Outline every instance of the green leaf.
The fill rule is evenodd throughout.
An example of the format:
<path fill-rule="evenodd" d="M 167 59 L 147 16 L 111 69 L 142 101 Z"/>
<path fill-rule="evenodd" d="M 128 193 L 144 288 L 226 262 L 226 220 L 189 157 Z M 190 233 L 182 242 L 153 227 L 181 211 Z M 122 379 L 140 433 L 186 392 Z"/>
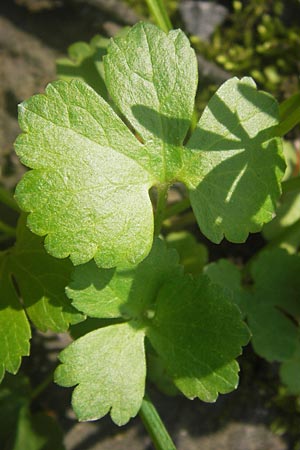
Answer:
<path fill-rule="evenodd" d="M 16 376 L 6 376 L 0 388 L 0 432 L 1 448 L 12 450 L 43 450 L 64 450 L 62 442 L 63 436 L 62 431 L 54 419 L 41 412 L 33 415 L 30 411 L 30 400 L 31 390 L 29 384 L 28 379 L 19 374 Z"/>
<path fill-rule="evenodd" d="M 300 348 L 299 343 L 297 349 L 293 356 L 290 360 L 285 361 L 281 364 L 280 371 L 280 375 L 282 382 L 287 386 L 289 394 L 296 395 L 300 395 L 300 379 L 299 375 L 300 371 Z"/>
<path fill-rule="evenodd" d="M 62 58 L 56 61 L 56 66 L 58 78 L 66 81 L 70 81 L 73 79 L 79 79 L 84 81 L 106 100 L 108 100 L 108 93 L 105 85 L 104 76 L 103 57 L 107 52 L 107 47 L 110 40 L 97 34 L 89 43 L 83 42 L 77 42 L 71 45 L 68 49 L 69 58 Z"/>
<path fill-rule="evenodd" d="M 175 396 L 179 394 L 179 391 L 173 382 L 170 376 L 167 372 L 162 360 L 156 353 L 153 349 L 147 352 L 147 376 L 151 382 L 155 384 L 158 389 L 163 393 L 169 396 Z"/>
<path fill-rule="evenodd" d="M 55 373 L 55 381 L 64 386 L 78 385 L 74 391 L 72 399 L 73 407 L 79 420 L 94 420 L 102 417 L 110 411 L 112 419 L 117 425 L 123 425 L 138 413 L 143 399 L 145 383 L 146 369 L 144 350 L 144 331 L 127 323 L 102 328 L 89 333 L 76 341 L 61 353 L 59 357 L 63 364 L 58 367 Z"/>
<path fill-rule="evenodd" d="M 16 149 L 23 163 L 35 169 L 27 173 L 17 187 L 16 198 L 23 209 L 31 212 L 27 222 L 32 231 L 39 235 L 47 234 L 45 245 L 49 253 L 62 259 L 70 255 L 74 264 L 81 264 L 94 257 L 99 266 L 109 267 L 132 264 L 144 258 L 149 252 L 152 244 L 153 224 L 152 206 L 148 194 L 153 179 L 144 168 L 148 159 L 143 147 L 113 111 L 110 106 L 89 87 L 78 80 L 68 83 L 61 81 L 47 86 L 46 95 L 35 96 L 20 106 L 20 125 L 26 133 L 20 136 L 16 143 Z"/>
<path fill-rule="evenodd" d="M 94 258 L 98 266 L 108 268 L 117 266 L 127 268 L 136 265 L 148 255 L 153 241 L 153 213 L 148 191 L 153 186 L 164 191 L 177 180 L 186 183 L 189 189 L 193 208 L 202 231 L 214 242 L 219 242 L 224 235 L 234 242 L 244 241 L 250 231 L 258 231 L 272 216 L 276 200 L 279 195 L 283 164 L 279 140 L 273 137 L 278 118 L 278 105 L 271 96 L 257 90 L 252 79 L 230 80 L 223 85 L 209 103 L 187 147 L 182 146 L 191 125 L 197 81 L 197 64 L 195 55 L 185 34 L 178 30 L 166 34 L 151 24 L 139 23 L 123 36 L 112 41 L 104 61 L 106 83 L 114 102 L 134 129 L 135 136 L 108 104 L 83 82 L 75 80 L 70 83 L 59 82 L 48 85 L 45 95 L 35 96 L 20 106 L 19 120 L 23 133 L 16 142 L 16 150 L 23 163 L 34 170 L 26 174 L 16 189 L 16 198 L 23 210 L 30 212 L 28 223 L 32 231 L 41 236 L 46 235 L 45 245 L 49 253 L 60 258 L 70 256 L 74 264 L 82 264 Z"/>
<path fill-rule="evenodd" d="M 216 262 L 211 263 L 204 268 L 204 273 L 208 276 L 212 283 L 218 285 L 224 289 L 226 293 L 227 298 L 236 304 L 243 313 L 245 309 L 245 303 L 247 298 L 245 292 L 242 287 L 242 281 L 241 272 L 238 267 L 233 264 L 229 261 L 224 259 L 220 259 Z"/>
<path fill-rule="evenodd" d="M 16 293 L 13 283 L 7 255 L 2 254 L 0 262 L 0 382 L 6 370 L 14 375 L 20 367 L 22 356 L 29 356 L 29 341 L 31 337 L 31 331 L 24 311 Z"/>
<path fill-rule="evenodd" d="M 49 329 L 58 332 L 66 331 L 71 323 L 75 324 L 85 318 L 71 306 L 70 301 L 65 294 L 65 287 L 70 280 L 73 267 L 70 261 L 66 260 L 62 261 L 53 258 L 47 254 L 43 246 L 42 239 L 32 234 L 25 226 L 25 217 L 20 217 L 17 229 L 17 244 L 6 253 L 0 253 L 0 382 L 3 377 L 5 370 L 14 374 L 18 371 L 22 356 L 29 355 L 31 331 L 26 313 L 35 326 L 44 332 Z"/>
<path fill-rule="evenodd" d="M 63 440 L 63 433 L 57 423 L 52 417 L 42 413 L 31 414 L 28 406 L 24 406 L 19 412 L 18 422 L 14 444 L 11 450 L 24 450 L 24 444 L 26 441 L 26 450 L 64 450 L 65 448 L 62 442 Z"/>
<path fill-rule="evenodd" d="M 300 281 L 299 275 L 300 271 L 300 257 L 297 255 L 291 255 L 281 249 L 277 249 L 270 251 L 266 251 L 261 254 L 253 264 L 251 270 L 254 282 L 253 290 L 246 307 L 249 326 L 253 335 L 252 342 L 255 351 L 260 355 L 270 361 L 284 361 L 291 358 L 295 351 L 298 344 L 299 334 L 299 328 L 297 325 L 297 319 L 300 315 L 300 305 L 299 301 Z"/>
<path fill-rule="evenodd" d="M 186 155 L 190 160 L 190 164 L 180 179 L 189 186 L 191 204 L 202 232 L 215 243 L 219 243 L 224 236 L 232 242 L 244 242 L 250 232 L 258 232 L 264 223 L 271 220 L 276 206 L 276 201 L 280 194 L 280 183 L 284 170 L 280 140 L 274 137 L 274 128 L 278 122 L 278 106 L 273 97 L 263 91 L 257 91 L 255 84 L 251 78 L 244 78 L 240 80 L 233 78 L 224 83 L 210 100 L 187 146 L 191 154 Z"/>
<path fill-rule="evenodd" d="M 295 127 L 300 121 L 300 92 L 298 92 L 293 95 L 284 101 L 280 106 L 280 123 L 277 129 L 278 136 L 283 136 Z"/>
<path fill-rule="evenodd" d="M 169 278 L 181 273 L 182 269 L 178 264 L 178 256 L 174 250 L 167 250 L 165 243 L 157 238 L 154 242 L 151 252 L 146 259 L 135 268 L 130 270 L 114 269 L 99 269 L 93 261 L 83 265 L 76 267 L 73 274 L 73 281 L 66 290 L 68 297 L 72 300 L 72 304 L 80 311 L 92 317 L 104 318 L 135 317 L 141 314 L 147 314 L 147 311 L 151 306 L 161 285 Z"/>
<path fill-rule="evenodd" d="M 104 59 L 106 83 L 111 96 L 119 109 L 125 116 L 147 145 L 149 154 L 153 157 L 155 164 L 153 169 L 158 176 L 161 182 L 170 180 L 174 175 L 175 170 L 181 169 L 182 164 L 180 147 L 190 126 L 194 105 L 194 100 L 197 84 L 197 63 L 195 55 L 187 38 L 181 30 L 172 30 L 167 34 L 160 29 L 152 25 L 144 23 L 139 23 L 130 30 L 127 35 L 113 40 L 108 48 L 108 54 Z"/>
<path fill-rule="evenodd" d="M 208 251 L 206 247 L 202 244 L 198 242 L 192 234 L 186 231 L 181 231 L 168 234 L 166 238 L 166 242 L 169 248 L 175 248 L 179 254 L 180 258 L 180 264 L 184 265 L 185 272 L 197 275 L 201 273 L 204 267 L 208 260 Z"/>
<path fill-rule="evenodd" d="M 88 322 L 86 330 L 93 330 L 76 341 L 61 354 L 60 358 L 63 364 L 56 370 L 56 381 L 63 386 L 78 385 L 73 394 L 73 405 L 79 420 L 90 420 L 102 417 L 112 408 L 112 419 L 118 424 L 124 424 L 137 413 L 144 394 L 145 371 L 144 336 L 148 337 L 151 345 L 149 354 L 156 352 L 155 368 L 164 373 L 165 383 L 169 378 L 188 398 L 197 396 L 206 401 L 214 401 L 219 393 L 228 392 L 236 387 L 238 380 L 238 365 L 234 359 L 240 354 L 242 345 L 248 342 L 249 334 L 236 306 L 226 299 L 226 293 L 220 288 L 211 284 L 205 275 L 195 280 L 189 276 L 184 276 L 178 262 L 178 257 L 173 249 L 167 249 L 165 243 L 157 238 L 151 253 L 139 266 L 127 273 L 121 270 L 106 270 L 98 268 L 90 263 L 75 269 L 73 282 L 67 292 L 79 309 L 91 315 L 108 318 L 100 322 Z M 128 321 L 111 325 L 111 317 L 120 317 Z M 132 382 L 133 378 L 138 387 Z"/>
<path fill-rule="evenodd" d="M 224 299 L 224 292 L 217 286 L 211 284 L 206 276 L 201 276 L 195 280 L 187 276 L 176 278 L 164 284 L 158 295 L 155 315 L 147 331 L 147 335 L 154 348 L 163 361 L 166 369 L 173 379 L 176 386 L 189 398 L 198 397 L 202 400 L 209 402 L 215 401 L 219 393 L 226 393 L 236 388 L 238 383 L 238 364 L 234 360 L 241 352 L 241 346 L 247 344 L 249 340 L 249 333 L 245 325 L 241 320 L 240 313 L 236 306 Z"/>
<path fill-rule="evenodd" d="M 29 317 L 38 329 L 45 331 L 49 329 L 58 332 L 66 331 L 70 323 L 73 324 L 83 320 L 82 315 L 70 305 L 70 302 L 65 294 L 65 288 L 71 278 L 71 274 L 73 267 L 69 260 L 58 260 L 53 258 L 46 253 L 41 238 L 34 235 L 29 231 L 25 225 L 25 216 L 19 222 L 17 232 L 17 242 L 13 250 L 10 255 L 10 266 L 16 280 L 21 293 L 24 306 Z"/>

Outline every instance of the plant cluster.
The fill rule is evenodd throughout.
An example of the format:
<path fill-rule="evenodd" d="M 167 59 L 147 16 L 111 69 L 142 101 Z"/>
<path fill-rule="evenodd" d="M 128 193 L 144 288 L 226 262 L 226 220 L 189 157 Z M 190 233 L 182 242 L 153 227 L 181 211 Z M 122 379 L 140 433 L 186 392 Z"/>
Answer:
<path fill-rule="evenodd" d="M 293 0 L 288 4 L 280 0 L 265 1 L 261 0 L 251 0 L 246 2 L 238 1 L 232 1 L 233 10 L 227 22 L 216 30 L 210 42 L 203 42 L 197 38 L 192 38 L 195 47 L 210 60 L 215 61 L 234 75 L 241 76 L 246 73 L 250 74 L 261 87 L 272 93 L 280 100 L 296 92 L 299 86 L 299 79 L 300 27 L 297 19 L 300 12 L 299 2 Z"/>
<path fill-rule="evenodd" d="M 181 30 L 166 32 L 142 21 L 109 42 L 97 36 L 90 44 L 78 43 L 70 48 L 70 58 L 58 62 L 58 73 L 62 80 L 49 84 L 44 94 L 37 95 L 19 105 L 19 121 L 22 132 L 15 145 L 19 158 L 30 169 L 17 186 L 15 198 L 23 212 L 18 222 L 16 244 L 0 254 L 0 376 L 17 373 L 22 357 L 30 353 L 31 327 L 58 332 L 70 330 L 75 341 L 61 352 L 54 379 L 61 386 L 74 387 L 72 405 L 79 420 L 96 420 L 109 413 L 116 424 L 123 425 L 140 412 L 158 448 L 174 448 L 172 443 L 160 444 L 149 419 L 152 406 L 145 393 L 147 379 L 155 382 L 166 391 L 209 402 L 237 387 L 239 367 L 236 359 L 251 337 L 255 351 L 269 361 L 280 361 L 282 379 L 292 393 L 300 393 L 298 374 L 300 366 L 299 328 L 299 257 L 296 244 L 292 253 L 276 247 L 285 240 L 278 238 L 242 270 L 224 259 L 208 265 L 206 250 L 189 234 L 167 234 L 164 227 L 167 218 L 191 206 L 201 232 L 213 242 L 218 243 L 224 238 L 236 243 L 245 241 L 249 233 L 257 232 L 273 218 L 282 190 L 297 189 L 300 183 L 282 184 L 285 167 L 281 137 L 299 121 L 299 104 L 297 95 L 280 107 L 271 95 L 259 90 L 251 78 L 233 78 L 224 83 L 211 98 L 196 127 L 192 128 L 197 79 L 197 60 L 187 38 Z M 0 402 L 17 397 L 13 420 L 3 439 L 14 439 L 16 449 L 20 433 L 35 428 L 40 439 L 34 448 L 54 448 L 44 435 L 45 419 L 30 414 L 29 405 L 33 395 L 25 379 L 5 376 L 0 393 Z M 176 182 L 186 186 L 186 197 L 175 206 L 167 207 L 168 192 Z M 14 200 L 2 194 L 2 200 L 17 210 Z"/>

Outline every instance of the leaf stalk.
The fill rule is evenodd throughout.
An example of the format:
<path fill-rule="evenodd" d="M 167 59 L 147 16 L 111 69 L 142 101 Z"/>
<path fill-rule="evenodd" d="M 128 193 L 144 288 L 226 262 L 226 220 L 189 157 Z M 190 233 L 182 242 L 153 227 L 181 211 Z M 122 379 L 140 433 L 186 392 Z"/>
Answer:
<path fill-rule="evenodd" d="M 164 4 L 162 0 L 146 0 L 150 12 L 153 16 L 154 19 L 156 23 L 161 29 L 167 33 L 173 28 L 172 24 L 169 17 Z"/>
<path fill-rule="evenodd" d="M 9 191 L 8 191 L 2 187 L 0 187 L 0 202 L 1 202 L 10 208 L 18 212 L 20 212 L 20 210 L 15 200 Z"/>
<path fill-rule="evenodd" d="M 177 450 L 158 413 L 154 405 L 151 400 L 147 394 L 145 394 L 139 414 L 142 421 L 152 440 L 156 450 Z"/>
<path fill-rule="evenodd" d="M 168 185 L 163 184 L 158 186 L 157 187 L 157 198 L 155 214 L 154 219 L 154 235 L 157 236 L 159 235 L 162 227 L 162 225 L 165 215 L 167 201 L 168 189 Z"/>

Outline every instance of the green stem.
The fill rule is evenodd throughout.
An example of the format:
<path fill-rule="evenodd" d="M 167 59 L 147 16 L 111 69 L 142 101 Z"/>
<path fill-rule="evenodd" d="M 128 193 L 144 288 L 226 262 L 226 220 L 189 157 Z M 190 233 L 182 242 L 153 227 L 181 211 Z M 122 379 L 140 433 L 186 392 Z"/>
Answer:
<path fill-rule="evenodd" d="M 17 204 L 12 195 L 8 191 L 1 187 L 0 188 L 0 202 L 1 202 L 10 208 L 18 212 L 20 212 L 20 210 Z"/>
<path fill-rule="evenodd" d="M 168 187 L 169 186 L 164 184 L 162 185 L 157 186 L 157 198 L 155 214 L 154 221 L 154 235 L 157 236 L 160 234 L 161 229 L 163 221 L 164 220 L 167 201 Z"/>
<path fill-rule="evenodd" d="M 153 442 L 156 450 L 177 450 L 160 417 L 155 407 L 148 396 L 145 394 L 139 414 L 141 419 Z"/>
<path fill-rule="evenodd" d="M 2 221 L 0 219 L 0 231 L 4 232 L 6 235 L 10 237 L 10 236 L 15 237 L 16 235 L 16 229 L 8 225 Z"/>
<path fill-rule="evenodd" d="M 33 389 L 31 395 L 31 399 L 32 401 L 38 397 L 53 381 L 54 371 L 51 371 L 41 383 Z"/>
<path fill-rule="evenodd" d="M 160 28 L 167 33 L 173 28 L 167 12 L 165 6 L 163 2 L 163 0 L 146 0 L 147 2 L 148 7 L 155 20 L 155 21 Z"/>
<path fill-rule="evenodd" d="M 283 193 L 287 193 L 296 190 L 300 190 L 300 176 L 296 176 L 298 177 L 291 178 L 282 182 L 282 191 Z"/>

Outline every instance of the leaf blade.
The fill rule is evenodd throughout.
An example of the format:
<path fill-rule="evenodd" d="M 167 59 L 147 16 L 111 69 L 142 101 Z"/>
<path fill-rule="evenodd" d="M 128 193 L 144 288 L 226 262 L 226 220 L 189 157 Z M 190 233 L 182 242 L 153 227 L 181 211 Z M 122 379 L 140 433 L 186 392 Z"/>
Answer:
<path fill-rule="evenodd" d="M 72 402 L 73 407 L 79 420 L 96 420 L 110 412 L 113 421 L 118 425 L 124 425 L 139 412 L 144 393 L 146 369 L 144 350 L 144 334 L 143 330 L 134 329 L 129 322 L 103 328 L 89 333 L 76 341 L 63 351 L 59 358 L 63 364 L 58 367 L 55 373 L 55 381 L 59 384 L 65 386 L 77 385 L 73 393 Z M 93 364 L 88 363 L 93 360 Z"/>
<path fill-rule="evenodd" d="M 279 115 L 277 102 L 269 95 L 256 89 L 255 83 L 249 78 L 238 79 L 232 78 L 223 84 L 209 102 L 187 146 L 189 152 L 185 157 L 191 161 L 186 173 L 182 172 L 182 180 L 189 186 L 191 204 L 202 232 L 213 242 L 218 243 L 225 237 L 232 242 L 244 242 L 250 232 L 258 232 L 264 223 L 270 221 L 275 210 L 277 200 L 281 192 L 280 183 L 284 170 L 284 165 L 280 140 L 274 137 Z M 194 181 L 190 174 L 194 172 L 195 176 Z M 212 205 L 210 198 L 215 198 Z"/>

